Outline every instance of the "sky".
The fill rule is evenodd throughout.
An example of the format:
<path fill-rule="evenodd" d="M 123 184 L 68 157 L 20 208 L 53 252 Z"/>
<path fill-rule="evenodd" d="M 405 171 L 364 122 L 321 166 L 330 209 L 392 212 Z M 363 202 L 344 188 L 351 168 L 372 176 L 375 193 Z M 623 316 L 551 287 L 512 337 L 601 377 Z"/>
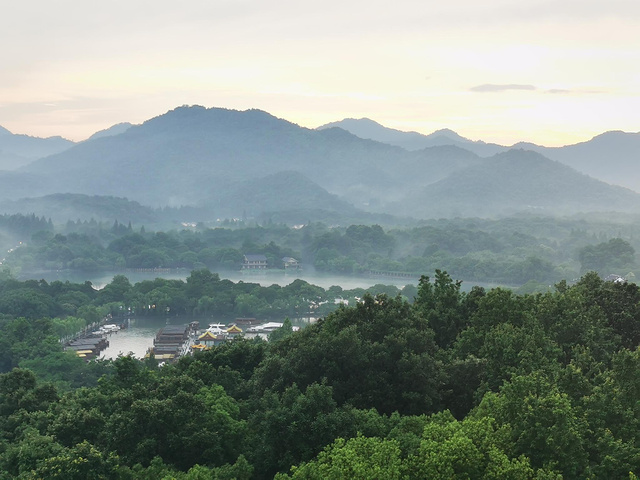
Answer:
<path fill-rule="evenodd" d="M 326 0 L 317 3 L 295 0 L 102 0 L 2 0 L 0 27 L 0 125 L 15 133 L 44 137 L 58 135 L 77 141 L 119 122 L 140 123 L 183 104 L 246 110 L 254 107 L 309 128 L 345 118 L 370 118 L 388 127 L 427 133 L 447 127 L 466 137 L 508 145 L 525 140 L 552 147 L 584 141 L 607 130 L 640 131 L 640 2 L 636 0 L 483 0 L 383 0 Z"/>

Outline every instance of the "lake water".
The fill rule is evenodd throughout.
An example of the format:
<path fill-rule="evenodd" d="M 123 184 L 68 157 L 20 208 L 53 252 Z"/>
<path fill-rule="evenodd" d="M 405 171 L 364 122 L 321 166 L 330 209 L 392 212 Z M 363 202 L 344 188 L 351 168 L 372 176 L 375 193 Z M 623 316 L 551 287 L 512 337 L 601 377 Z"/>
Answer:
<path fill-rule="evenodd" d="M 153 341 L 157 333 L 167 322 L 163 319 L 132 319 L 128 328 L 119 331 L 108 335 L 109 345 L 100 355 L 104 359 L 114 359 L 120 355 L 126 355 L 130 354 L 137 358 L 143 358 L 149 348 L 153 346 Z"/>

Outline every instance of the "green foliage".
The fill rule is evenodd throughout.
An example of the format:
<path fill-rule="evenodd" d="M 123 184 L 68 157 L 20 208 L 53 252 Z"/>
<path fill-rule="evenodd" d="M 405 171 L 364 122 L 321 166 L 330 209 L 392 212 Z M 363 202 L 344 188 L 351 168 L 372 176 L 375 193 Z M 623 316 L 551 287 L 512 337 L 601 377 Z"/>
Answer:
<path fill-rule="evenodd" d="M 38 465 L 63 453 L 65 449 L 59 444 L 55 440 L 52 436 L 41 435 L 35 428 L 30 427 L 20 436 L 19 440 L 9 444 L 7 446 L 0 456 L 0 472 L 1 478 L 49 478 L 34 476 L 34 472 Z"/>
<path fill-rule="evenodd" d="M 296 479 L 338 480 L 343 479 L 366 480 L 372 479 L 383 480 L 399 480 L 403 478 L 400 451 L 396 442 L 389 440 L 359 436 L 348 440 L 339 438 L 318 455 L 317 460 L 292 468 L 291 475 L 280 474 L 275 476 L 275 480 Z"/>
<path fill-rule="evenodd" d="M 436 343 L 441 347 L 445 348 L 450 346 L 464 326 L 465 320 L 463 310 L 464 295 L 460 292 L 461 282 L 455 281 L 445 272 L 437 270 L 434 285 L 429 282 L 429 277 L 423 276 L 420 280 L 418 294 L 415 304 L 423 316 L 427 319 L 430 327 L 434 330 Z"/>
<path fill-rule="evenodd" d="M 332 396 L 332 389 L 325 385 L 312 384 L 303 391 L 295 385 L 286 389 L 281 395 L 274 392 L 266 392 L 262 395 L 249 419 L 249 442 L 263 446 L 248 453 L 262 478 L 268 478 L 278 471 L 286 470 L 296 462 L 310 460 L 337 437 L 345 433 L 356 433 L 348 431 L 353 421 L 347 409 L 339 408 Z"/>
<path fill-rule="evenodd" d="M 585 445 L 585 436 L 588 429 L 586 423 L 577 410 L 573 407 L 568 395 L 564 394 L 545 376 L 537 372 L 526 376 L 515 377 L 501 388 L 499 394 L 486 394 L 476 414 L 494 417 L 500 425 L 508 425 L 511 429 L 510 438 L 517 453 L 531 458 L 533 467 L 560 471 L 564 478 L 587 478 L 590 473 Z"/>
<path fill-rule="evenodd" d="M 443 381 L 443 374 L 435 358 L 436 347 L 433 341 L 433 334 L 426 322 L 413 312 L 410 306 L 398 297 L 390 298 L 383 295 L 375 297 L 367 295 L 354 308 L 341 308 L 317 324 L 306 328 L 297 334 L 284 339 L 273 346 L 273 354 L 259 369 L 256 377 L 259 387 L 282 389 L 295 383 L 302 387 L 326 381 L 333 387 L 336 400 L 341 404 L 347 402 L 359 408 L 375 408 L 384 413 L 391 413 L 396 410 L 405 413 L 420 413 L 432 411 L 439 405 L 439 388 Z"/>
<path fill-rule="evenodd" d="M 474 288 L 467 292 L 444 271 L 437 271 L 433 283 L 423 276 L 412 305 L 401 297 L 350 292 L 335 287 L 326 291 L 299 280 L 284 288 L 229 282 L 206 270 L 194 272 L 186 282 L 160 279 L 132 284 L 124 277 L 116 277 L 103 294 L 86 284 L 0 281 L 0 295 L 32 293 L 54 311 L 75 309 L 78 314 L 57 314 L 39 318 L 2 316 L 0 326 L 0 478 L 112 478 L 116 479 L 383 478 L 537 479 L 634 478 L 640 470 L 640 350 L 637 333 L 640 293 L 634 284 L 607 282 L 590 272 L 573 286 L 560 281 L 554 291 L 520 296 L 508 290 Z M 161 368 L 126 356 L 111 362 L 85 362 L 63 351 L 58 336 L 83 325 L 105 309 L 140 308 L 146 301 L 187 313 L 198 307 L 214 310 L 237 307 L 233 300 L 240 295 L 279 312 L 308 309 L 334 297 L 362 295 L 362 301 L 342 307 L 315 323 L 294 333 L 289 322 L 271 335 L 270 341 L 236 340 Z M 16 303 L 29 312 L 32 302 Z M 155 236 L 155 242 L 171 242 L 163 236 Z"/>
<path fill-rule="evenodd" d="M 69 449 L 65 449 L 54 456 L 42 460 L 34 470 L 22 477 L 26 479 L 38 479 L 43 478 L 55 480 L 102 480 L 120 477 L 119 458 L 112 454 L 104 454 L 92 445 L 85 441 Z"/>
<path fill-rule="evenodd" d="M 466 479 L 470 478 L 485 479 L 534 479 L 535 473 L 528 458 L 521 456 L 515 457 L 509 439 L 509 428 L 498 426 L 493 418 L 487 416 L 477 419 L 471 417 L 459 422 L 453 419 L 448 412 L 433 416 L 425 428 L 418 452 L 408 458 L 404 469 L 410 478 L 451 479 Z"/>
<path fill-rule="evenodd" d="M 604 275 L 618 271 L 624 273 L 634 266 L 635 249 L 626 241 L 620 238 L 613 238 L 607 242 L 600 243 L 596 245 L 589 245 L 582 248 L 579 252 L 578 257 L 581 264 L 581 270 L 584 274 L 589 271 L 596 271 Z"/>
<path fill-rule="evenodd" d="M 291 322 L 287 316 L 280 328 L 278 328 L 269 334 L 268 339 L 270 343 L 274 343 L 279 341 L 289 336 L 293 333 L 293 330 Z"/>

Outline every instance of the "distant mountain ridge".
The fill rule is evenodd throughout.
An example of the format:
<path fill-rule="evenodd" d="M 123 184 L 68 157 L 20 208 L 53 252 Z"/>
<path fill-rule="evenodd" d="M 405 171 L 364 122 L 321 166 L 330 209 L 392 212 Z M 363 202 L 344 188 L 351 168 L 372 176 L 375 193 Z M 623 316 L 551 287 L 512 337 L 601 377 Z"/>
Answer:
<path fill-rule="evenodd" d="M 39 158 L 53 154 L 59 153 L 73 146 L 74 142 L 58 136 L 45 138 L 41 138 L 18 134 L 14 134 L 5 128 L 0 126 L 0 170 L 15 170 Z"/>
<path fill-rule="evenodd" d="M 59 136 L 43 138 L 20 134 L 15 134 L 0 125 L 0 170 L 16 170 L 32 162 L 41 158 L 60 153 L 75 145 L 77 143 Z M 92 140 L 109 136 L 118 135 L 125 132 L 132 124 L 124 122 L 117 124 L 93 134 L 86 140 Z"/>
<path fill-rule="evenodd" d="M 535 151 L 589 175 L 609 183 L 624 186 L 635 191 L 640 192 L 640 163 L 640 133 L 631 133 L 619 131 L 609 131 L 594 137 L 588 141 L 562 147 L 542 147 L 535 145 L 527 144 L 526 148 Z"/>
<path fill-rule="evenodd" d="M 483 160 L 480 164 L 471 166 L 427 187 L 417 196 L 416 201 L 426 206 L 431 217 L 480 216 L 505 216 L 524 211 L 541 214 L 568 215 L 580 212 L 601 212 L 605 211 L 640 212 L 640 195 L 623 187 L 612 186 L 575 171 L 570 167 L 531 151 L 513 149 Z"/>
<path fill-rule="evenodd" d="M 420 150 L 428 147 L 451 145 L 466 149 L 480 156 L 490 156 L 507 150 L 508 147 L 481 141 L 472 141 L 447 128 L 441 129 L 427 135 L 411 131 L 407 132 L 386 127 L 368 118 L 355 119 L 349 118 L 323 125 L 317 128 L 323 130 L 329 128 L 341 128 L 361 138 L 373 140 L 401 147 L 408 150 Z"/>
<path fill-rule="evenodd" d="M 352 218 L 360 213 L 393 214 L 422 218 L 457 215 L 492 216 L 536 209 L 548 214 L 614 210 L 640 212 L 640 195 L 585 176 L 568 167 L 537 154 L 520 150 L 507 151 L 484 158 L 460 144 L 491 147 L 481 142 L 466 142 L 449 129 L 436 132 L 429 140 L 441 144 L 411 151 L 379 141 L 361 138 L 340 128 L 307 129 L 259 110 L 242 111 L 194 106 L 177 108 L 113 135 L 99 137 L 80 143 L 65 151 L 36 161 L 14 172 L 0 173 L 0 197 L 15 198 L 61 193 L 123 197 L 147 206 L 195 206 L 221 217 L 259 216 L 271 213 L 297 210 L 300 219 L 312 210 L 340 214 Z"/>
<path fill-rule="evenodd" d="M 507 146 L 470 140 L 449 129 L 442 129 L 426 135 L 415 132 L 405 132 L 385 127 L 371 119 L 346 119 L 318 127 L 320 129 L 336 127 L 346 130 L 357 136 L 403 147 L 409 150 L 415 150 L 436 145 L 452 145 L 466 149 L 482 157 L 487 157 L 513 149 L 521 148 L 537 152 L 549 158 L 560 162 L 588 175 L 612 184 L 626 187 L 640 193 L 640 175 L 636 174 L 640 166 L 640 133 L 630 133 L 619 131 L 611 131 L 595 136 L 591 140 L 561 147 L 546 147 L 527 142 L 519 142 L 511 146 Z"/>

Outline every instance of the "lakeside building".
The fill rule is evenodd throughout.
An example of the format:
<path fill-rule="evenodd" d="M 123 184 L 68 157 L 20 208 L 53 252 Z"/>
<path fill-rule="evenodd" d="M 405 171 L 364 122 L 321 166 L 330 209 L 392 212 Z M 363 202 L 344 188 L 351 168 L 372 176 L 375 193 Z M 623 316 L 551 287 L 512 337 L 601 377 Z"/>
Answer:
<path fill-rule="evenodd" d="M 282 260 L 284 267 L 285 271 L 289 271 L 294 270 L 296 271 L 302 269 L 298 260 L 292 257 L 284 257 L 280 260 Z"/>
<path fill-rule="evenodd" d="M 261 254 L 247 254 L 243 256 L 242 272 L 262 271 L 267 269 L 267 259 L 265 255 Z"/>

